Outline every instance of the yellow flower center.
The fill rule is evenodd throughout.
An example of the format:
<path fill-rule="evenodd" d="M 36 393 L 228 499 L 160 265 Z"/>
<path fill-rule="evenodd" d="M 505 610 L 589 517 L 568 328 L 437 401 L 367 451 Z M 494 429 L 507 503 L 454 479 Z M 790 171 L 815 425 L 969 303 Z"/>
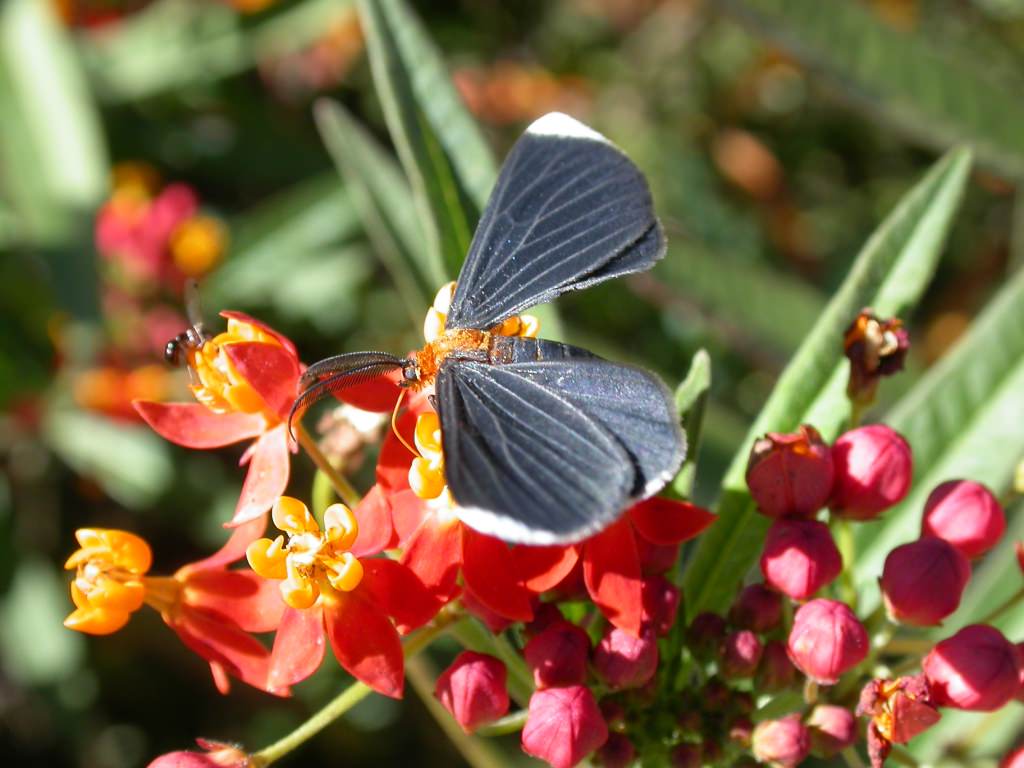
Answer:
<path fill-rule="evenodd" d="M 230 344 L 244 342 L 255 342 L 281 346 L 275 338 L 251 324 L 230 318 L 225 332 L 219 334 L 199 347 L 188 350 L 188 363 L 195 376 L 190 388 L 197 400 L 211 410 L 218 413 L 236 412 L 251 413 L 262 413 L 271 424 L 280 421 L 280 417 L 269 409 L 263 399 L 247 380 L 238 372 L 224 351 L 224 347 Z"/>
<path fill-rule="evenodd" d="M 325 511 L 323 532 L 304 503 L 297 499 L 283 495 L 274 505 L 271 516 L 276 526 L 286 533 L 273 539 L 261 538 L 249 545 L 246 554 L 252 570 L 262 577 L 281 581 L 280 590 L 285 603 L 296 609 L 305 609 L 313 606 L 322 594 L 333 591 L 350 592 L 362 581 L 363 567 L 358 558 L 348 551 L 358 537 L 358 524 L 351 510 L 343 504 L 333 504 Z"/>
<path fill-rule="evenodd" d="M 70 586 L 71 596 L 76 608 L 65 620 L 65 627 L 92 634 L 109 634 L 123 627 L 132 613 L 141 607 L 146 597 L 145 574 L 151 566 L 151 552 L 147 543 L 139 537 L 123 531 L 104 529 L 79 529 L 75 534 L 80 548 L 70 556 L 65 565 L 65 569 L 77 571 Z"/>

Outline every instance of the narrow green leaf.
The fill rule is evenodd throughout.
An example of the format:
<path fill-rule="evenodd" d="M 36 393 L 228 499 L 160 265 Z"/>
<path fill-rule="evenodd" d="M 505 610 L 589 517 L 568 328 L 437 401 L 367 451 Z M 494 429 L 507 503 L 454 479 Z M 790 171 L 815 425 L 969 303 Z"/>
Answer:
<path fill-rule="evenodd" d="M 861 4 L 850 2 L 821 2 L 817 0 L 726 0 L 725 5 L 746 21 L 754 34 L 765 35 L 802 59 L 816 71 L 828 76 L 862 110 L 883 120 L 918 141 L 940 149 L 955 143 L 971 142 L 981 161 L 1003 174 L 1024 175 L 1024 104 L 1019 97 L 1019 87 L 997 81 L 981 58 L 971 58 L 953 46 L 943 46 L 934 36 L 914 35 L 884 24 Z"/>
<path fill-rule="evenodd" d="M 392 277 L 414 324 L 418 326 L 440 283 L 435 280 L 434 267 L 423 247 L 422 229 L 415 216 L 411 193 L 395 162 L 359 124 L 336 102 L 324 99 L 316 102 L 314 114 L 322 137 L 346 185 L 352 201 L 374 246 L 374 250 Z"/>
<path fill-rule="evenodd" d="M 1021 415 L 1024 411 L 1024 272 L 1019 272 L 999 292 L 973 324 L 967 335 L 921 379 L 918 385 L 895 405 L 885 421 L 907 438 L 914 452 L 915 478 L 911 493 L 898 507 L 886 513 L 880 522 L 859 528 L 857 539 L 857 580 L 863 590 L 866 610 L 878 602 L 877 579 L 889 550 L 918 536 L 924 502 L 931 490 L 942 481 L 962 477 L 985 483 L 998 494 L 1009 486 L 1016 465 L 1024 455 L 1024 432 L 1021 428 Z M 965 608 L 949 625 L 979 616 L 989 605 L 965 602 Z"/>
<path fill-rule="evenodd" d="M 699 453 L 701 435 L 711 382 L 711 360 L 706 350 L 700 349 L 695 353 L 686 377 L 677 388 L 674 396 L 676 408 L 680 414 L 687 441 L 687 453 L 685 461 L 671 487 L 672 492 L 682 498 L 689 498 L 692 493 L 696 472 L 696 465 Z"/>
<path fill-rule="evenodd" d="M 912 307 L 929 282 L 967 179 L 972 157 L 967 150 L 957 149 L 944 156 L 905 197 L 864 246 L 847 277 L 779 379 L 769 399 L 740 447 L 724 480 L 718 508 L 719 519 L 705 532 L 687 569 L 684 587 L 690 616 L 702 610 L 724 608 L 739 579 L 756 560 L 768 521 L 757 514 L 743 479 L 748 452 L 756 437 L 770 431 L 792 431 L 803 422 L 813 423 L 830 440 L 847 416 L 849 407 L 844 394 L 847 365 L 842 355 L 842 332 L 861 307 L 873 306 L 882 314 L 902 314 Z"/>
<path fill-rule="evenodd" d="M 389 128 L 400 159 L 413 188 L 430 255 L 434 282 L 438 285 L 457 276 L 478 219 L 496 174 L 493 158 L 474 121 L 467 114 L 447 74 L 442 57 L 409 7 L 401 0 L 359 0 L 359 8 L 375 82 Z"/>

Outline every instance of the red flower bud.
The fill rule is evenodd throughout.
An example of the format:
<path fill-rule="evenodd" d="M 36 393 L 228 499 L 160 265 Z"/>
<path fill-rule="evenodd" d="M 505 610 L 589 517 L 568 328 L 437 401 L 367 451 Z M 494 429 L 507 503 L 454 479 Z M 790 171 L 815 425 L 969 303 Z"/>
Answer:
<path fill-rule="evenodd" d="M 784 519 L 774 522 L 767 534 L 760 562 L 761 570 L 767 585 L 796 600 L 808 599 L 838 576 L 842 568 L 841 556 L 826 525 L 820 521 Z"/>
<path fill-rule="evenodd" d="M 233 744 L 203 739 L 195 739 L 204 752 L 184 751 L 177 751 L 161 755 L 150 762 L 147 768 L 247 768 L 250 764 L 250 756 L 239 747 Z"/>
<path fill-rule="evenodd" d="M 720 657 L 720 670 L 723 676 L 729 679 L 739 679 L 751 677 L 757 669 L 762 653 L 763 647 L 757 636 L 749 630 L 742 630 L 726 636 L 723 642 Z"/>
<path fill-rule="evenodd" d="M 1005 531 L 1006 523 L 1003 510 L 994 496 L 985 486 L 975 482 L 963 480 L 953 480 L 942 483 L 933 490 L 926 501 L 922 523 L 922 536 L 934 536 L 945 540 L 954 546 L 968 559 L 976 558 L 994 547 Z"/>
<path fill-rule="evenodd" d="M 1006 755 L 999 763 L 999 768 L 1024 768 L 1024 747 L 1021 747 Z"/>
<path fill-rule="evenodd" d="M 586 678 L 588 657 L 590 650 L 590 639 L 586 632 L 577 626 L 564 620 L 553 623 L 530 640 L 526 645 L 523 652 L 524 658 L 533 673 L 535 685 L 540 689 L 552 687 L 564 687 L 583 683 Z"/>
<path fill-rule="evenodd" d="M 770 517 L 796 516 L 811 517 L 824 506 L 832 486 L 833 478 L 832 458 L 828 447 L 814 428 L 804 425 L 794 434 L 770 433 L 754 443 L 747 466 L 746 481 L 751 494 L 762 513 Z"/>
<path fill-rule="evenodd" d="M 504 664 L 495 657 L 470 651 L 463 651 L 439 677 L 436 684 L 434 695 L 467 733 L 504 715 L 509 710 L 509 698 L 506 686 L 507 671 Z"/>
<path fill-rule="evenodd" d="M 835 441 L 831 451 L 835 475 L 829 506 L 835 514 L 852 520 L 871 520 L 903 499 L 909 490 L 912 476 L 912 456 L 910 447 L 903 437 L 886 425 L 877 424 L 863 427 L 846 432 Z"/>
<path fill-rule="evenodd" d="M 869 646 L 867 633 L 851 609 L 841 602 L 825 599 L 815 599 L 803 605 L 796 613 L 788 641 L 789 655 L 794 664 L 810 678 L 823 685 L 834 685 L 840 676 L 866 658 Z"/>
<path fill-rule="evenodd" d="M 674 624 L 680 603 L 681 593 L 678 588 L 662 576 L 655 575 L 645 578 L 642 585 L 642 599 L 643 609 L 642 622 L 644 626 L 649 626 L 660 637 L 666 636 Z"/>
<path fill-rule="evenodd" d="M 728 732 L 728 736 L 729 740 L 747 749 L 751 743 L 754 726 L 752 722 L 748 717 L 742 715 L 735 718 L 729 723 Z"/>
<path fill-rule="evenodd" d="M 819 705 L 814 708 L 807 722 L 810 734 L 812 754 L 824 758 L 832 757 L 842 750 L 853 745 L 857 738 L 857 726 L 855 716 L 849 709 L 833 705 Z"/>
<path fill-rule="evenodd" d="M 797 671 L 789 657 L 786 646 L 782 641 L 772 640 L 765 645 L 755 679 L 757 690 L 763 692 L 777 692 L 790 687 L 796 678 Z"/>
<path fill-rule="evenodd" d="M 533 610 L 534 616 L 533 620 L 524 625 L 524 635 L 529 639 L 544 631 L 545 629 L 553 624 L 564 622 L 565 618 L 555 603 L 542 602 L 535 604 Z"/>
<path fill-rule="evenodd" d="M 604 698 L 599 702 L 599 707 L 609 729 L 615 731 L 620 731 L 624 729 L 626 720 L 626 713 L 624 707 L 618 702 L 609 698 Z"/>
<path fill-rule="evenodd" d="M 782 600 L 780 594 L 762 584 L 752 584 L 743 588 L 738 595 L 729 612 L 729 620 L 735 626 L 741 629 L 747 629 L 760 633 L 766 633 L 777 627 L 781 623 L 782 609 Z"/>
<path fill-rule="evenodd" d="M 794 768 L 807 757 L 810 747 L 810 740 L 808 730 L 800 720 L 799 715 L 793 714 L 778 720 L 769 720 L 759 723 L 752 734 L 752 751 L 758 761 L 782 768 Z"/>
<path fill-rule="evenodd" d="M 930 626 L 938 624 L 957 609 L 963 592 L 970 577 L 969 561 L 953 546 L 940 538 L 926 537 L 893 549 L 886 558 L 880 584 L 886 607 L 892 620 L 917 626 Z"/>
<path fill-rule="evenodd" d="M 701 768 L 703 761 L 701 745 L 692 743 L 683 743 L 674 748 L 669 756 L 669 763 L 672 768 Z"/>
<path fill-rule="evenodd" d="M 649 631 L 642 632 L 641 637 L 634 637 L 627 632 L 613 627 L 601 640 L 595 649 L 593 663 L 598 676 L 614 689 L 640 688 L 654 676 L 658 663 L 658 653 L 657 642 Z"/>
<path fill-rule="evenodd" d="M 922 667 L 933 699 L 937 705 L 975 711 L 991 711 L 1001 708 L 1013 698 L 1019 689 L 1022 660 L 1019 656 L 1018 649 L 995 628 L 987 625 L 976 624 L 965 627 L 952 636 L 938 643 L 923 660 Z"/>
<path fill-rule="evenodd" d="M 551 688 L 535 692 L 531 697 L 528 708 L 527 719 L 521 734 L 521 746 L 526 753 L 545 761 L 555 768 L 571 768 L 604 743 L 608 737 L 608 730 L 591 690 L 583 686 L 571 686 L 564 688 Z"/>
<path fill-rule="evenodd" d="M 696 658 L 702 661 L 708 661 L 715 658 L 726 632 L 726 622 L 724 618 L 711 612 L 703 612 L 694 617 L 687 631 L 686 639 L 688 647 Z"/>
<path fill-rule="evenodd" d="M 604 745 L 600 747 L 595 756 L 593 762 L 598 765 L 608 768 L 626 768 L 633 763 L 636 751 L 634 745 L 626 735 L 619 733 L 610 733 Z"/>
<path fill-rule="evenodd" d="M 462 603 L 467 612 L 478 618 L 494 634 L 499 634 L 509 627 L 513 621 L 493 611 L 485 605 L 467 589 L 462 592 Z"/>

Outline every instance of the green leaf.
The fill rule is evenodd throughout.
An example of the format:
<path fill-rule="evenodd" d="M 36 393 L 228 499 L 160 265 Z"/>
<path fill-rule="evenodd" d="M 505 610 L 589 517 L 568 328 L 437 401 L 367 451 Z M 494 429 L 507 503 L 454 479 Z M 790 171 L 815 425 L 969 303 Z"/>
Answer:
<path fill-rule="evenodd" d="M 755 438 L 769 431 L 792 431 L 802 423 L 813 423 L 827 439 L 833 438 L 850 411 L 844 392 L 848 366 L 842 354 L 842 332 L 861 307 L 872 306 L 883 315 L 903 314 L 914 305 L 930 280 L 967 179 L 972 157 L 966 149 L 957 149 L 943 157 L 905 197 L 864 246 L 847 277 L 783 373 L 726 474 L 718 507 L 718 520 L 701 536 L 694 556 L 688 565 L 684 585 L 689 615 L 705 610 L 723 609 L 748 568 L 755 562 L 767 525 L 767 519 L 757 514 L 744 480 L 748 452 Z"/>
<path fill-rule="evenodd" d="M 832 79 L 855 104 L 918 141 L 940 149 L 955 143 L 971 142 L 981 161 L 1001 173 L 1024 176 L 1024 105 L 1019 96 L 1019 84 L 998 82 L 987 67 L 989 60 L 965 55 L 962 48 L 943 44 L 932 35 L 913 35 L 884 24 L 860 3 L 811 0 L 726 0 L 724 5 L 748 23 L 753 34 L 764 35 L 802 59 L 808 66 Z"/>
<path fill-rule="evenodd" d="M 337 102 L 321 98 L 315 105 L 314 113 L 321 136 L 345 183 L 352 202 L 360 217 L 377 255 L 391 276 L 416 327 L 422 322 L 422 316 L 440 285 L 436 280 L 434 266 L 423 246 L 422 228 L 415 215 L 412 194 L 395 161 Z"/>
<path fill-rule="evenodd" d="M 694 355 L 686 377 L 677 388 L 674 395 L 676 407 L 681 416 L 687 442 L 687 453 L 686 458 L 671 487 L 672 492 L 682 498 L 689 498 L 692 493 L 696 472 L 696 465 L 699 453 L 700 441 L 711 382 L 711 360 L 706 350 L 700 349 Z"/>
<path fill-rule="evenodd" d="M 478 127 L 466 111 L 448 75 L 442 57 L 409 7 L 401 0 L 360 0 L 359 7 L 374 79 L 388 126 L 400 159 L 413 188 L 431 260 L 433 283 L 440 285 L 458 275 L 479 216 L 496 176 L 495 163 Z"/>
<path fill-rule="evenodd" d="M 1018 271 L 987 306 L 966 334 L 889 413 L 886 422 L 906 437 L 913 450 L 915 478 L 911 493 L 900 505 L 886 513 L 878 523 L 860 527 L 857 537 L 857 581 L 865 596 L 864 607 L 869 611 L 879 598 L 876 582 L 886 555 L 893 547 L 918 537 L 923 503 L 932 489 L 944 480 L 963 477 L 982 482 L 998 493 L 1009 487 L 1017 463 L 1024 457 L 1024 435 L 1020 417 L 1024 410 L 1024 271 Z M 964 602 L 964 609 L 946 623 L 951 628 L 981 615 L 1020 579 L 1015 576 Z"/>

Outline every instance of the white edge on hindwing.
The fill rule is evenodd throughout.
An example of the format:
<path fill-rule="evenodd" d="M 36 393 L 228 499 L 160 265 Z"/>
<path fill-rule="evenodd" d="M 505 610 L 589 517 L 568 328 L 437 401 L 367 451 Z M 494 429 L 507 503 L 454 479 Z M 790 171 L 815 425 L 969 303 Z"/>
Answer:
<path fill-rule="evenodd" d="M 607 138 L 570 116 L 560 112 L 552 112 L 544 115 L 528 126 L 525 133 L 530 135 L 588 139 L 602 142 L 608 144 L 612 144 Z"/>

